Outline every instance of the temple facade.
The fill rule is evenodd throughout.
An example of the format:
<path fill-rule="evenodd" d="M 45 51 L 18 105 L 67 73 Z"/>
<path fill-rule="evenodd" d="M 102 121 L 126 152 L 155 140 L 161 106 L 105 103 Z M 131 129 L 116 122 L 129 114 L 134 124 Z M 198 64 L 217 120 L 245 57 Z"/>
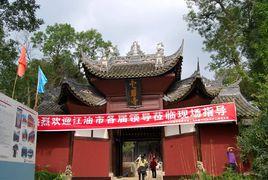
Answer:
<path fill-rule="evenodd" d="M 154 153 L 162 163 L 163 179 L 176 179 L 181 176 L 194 174 L 197 172 L 196 165 L 197 161 L 201 161 L 206 171 L 214 175 L 220 175 L 226 168 L 227 161 L 226 150 L 229 146 L 237 147 L 236 138 L 238 134 L 238 124 L 250 125 L 258 110 L 245 99 L 239 90 L 239 81 L 227 86 L 222 85 L 221 80 L 209 80 L 200 74 L 199 64 L 193 68 L 193 74 L 185 80 L 181 78 L 183 55 L 183 41 L 178 51 L 166 57 L 162 43 L 158 43 L 155 54 L 145 54 L 140 48 L 138 43 L 134 42 L 126 56 L 115 56 L 111 55 L 97 60 L 92 60 L 84 54 L 82 58 L 85 75 L 88 82 L 87 84 L 80 84 L 71 79 L 67 79 L 62 83 L 61 87 L 47 93 L 42 103 L 39 107 L 39 114 L 97 114 L 131 112 L 148 111 L 187 107 L 228 102 L 235 102 L 237 111 L 238 122 L 227 123 L 174 125 L 170 126 L 129 128 L 125 129 L 112 129 L 64 131 L 52 132 L 39 132 L 37 143 L 37 157 L 36 161 L 37 169 L 46 169 L 53 172 L 64 172 L 66 165 L 71 165 L 74 179 L 110 179 L 116 176 L 123 176 L 125 172 L 123 167 L 124 161 L 123 145 L 127 142 L 134 142 L 133 156 L 143 153 L 148 155 Z M 244 171 L 246 167 L 239 159 L 239 152 L 236 151 L 240 171 Z"/>

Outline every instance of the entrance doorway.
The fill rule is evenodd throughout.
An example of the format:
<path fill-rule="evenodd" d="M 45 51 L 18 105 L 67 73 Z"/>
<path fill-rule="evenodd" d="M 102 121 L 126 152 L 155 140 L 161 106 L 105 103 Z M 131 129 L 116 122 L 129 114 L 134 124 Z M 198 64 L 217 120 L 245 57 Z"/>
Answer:
<path fill-rule="evenodd" d="M 136 174 L 135 161 L 139 155 L 145 155 L 148 162 L 154 155 L 160 163 L 162 160 L 162 139 L 163 127 L 150 127 L 148 128 L 136 128 L 122 129 L 112 130 L 113 137 L 112 150 L 112 168 L 114 175 L 118 177 L 121 176 L 127 177 L 132 176 Z"/>

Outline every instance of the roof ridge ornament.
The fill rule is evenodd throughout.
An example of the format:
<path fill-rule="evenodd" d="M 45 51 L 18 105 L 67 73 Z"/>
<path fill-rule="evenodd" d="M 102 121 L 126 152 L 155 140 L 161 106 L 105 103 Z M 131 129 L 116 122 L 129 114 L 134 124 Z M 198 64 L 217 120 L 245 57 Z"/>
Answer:
<path fill-rule="evenodd" d="M 240 76 L 239 79 L 232 83 L 233 84 L 228 85 L 228 87 L 239 87 L 240 82 L 241 84 L 242 78 Z"/>
<path fill-rule="evenodd" d="M 106 56 L 103 56 L 101 59 L 101 63 L 100 70 L 103 71 L 108 71 L 108 61 Z"/>
<path fill-rule="evenodd" d="M 141 52 L 140 46 L 137 41 L 134 41 L 129 52 L 127 53 L 127 57 L 140 57 L 144 56 L 144 52 L 142 50 Z"/>
<path fill-rule="evenodd" d="M 182 41 L 181 45 L 179 49 L 180 49 L 180 54 L 182 55 L 183 54 L 184 44 L 184 39 L 182 39 Z"/>
<path fill-rule="evenodd" d="M 199 61 L 199 57 L 197 57 L 197 67 L 195 71 L 194 72 L 190 77 L 201 77 L 200 68 Z"/>
<path fill-rule="evenodd" d="M 163 66 L 164 49 L 164 46 L 162 42 L 161 42 L 157 44 L 156 51 L 157 49 L 156 55 L 156 59 L 155 66 L 156 68 L 160 66 Z"/>
<path fill-rule="evenodd" d="M 182 58 L 181 52 L 183 48 L 183 42 L 180 47 L 174 54 L 167 56 L 164 55 L 164 51 L 163 44 L 159 43 L 154 54 L 144 54 L 140 49 L 139 45 L 136 40 L 132 45 L 130 50 L 126 56 L 116 56 L 116 57 L 112 55 L 115 51 L 111 49 L 106 51 L 101 58 L 99 58 L 96 60 L 91 60 L 90 56 L 82 58 L 83 67 L 86 73 L 88 73 L 98 77 L 110 79 L 117 78 L 121 79 L 124 78 L 128 78 L 151 77 L 161 75 L 170 71 L 171 70 L 175 72 L 177 78 L 178 76 L 180 80 L 181 71 L 181 67 L 183 56 Z M 104 55 L 107 55 L 105 60 Z"/>
<path fill-rule="evenodd" d="M 200 68 L 199 61 L 199 57 L 197 57 L 197 71 L 200 75 Z"/>

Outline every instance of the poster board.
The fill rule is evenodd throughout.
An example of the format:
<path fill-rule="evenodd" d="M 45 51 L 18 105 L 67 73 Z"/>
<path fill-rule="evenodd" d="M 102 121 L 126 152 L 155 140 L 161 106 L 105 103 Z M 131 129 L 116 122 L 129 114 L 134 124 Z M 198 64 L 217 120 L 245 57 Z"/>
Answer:
<path fill-rule="evenodd" d="M 12 176 L 12 177 L 19 171 L 25 168 L 30 170 L 24 170 L 25 175 L 29 174 L 27 178 L 33 179 L 35 162 L 36 152 L 37 126 L 38 113 L 37 112 L 22 104 L 1 93 L 0 94 L 0 177 L 8 178 Z M 16 173 L 10 174 L 8 173 L 12 172 L 6 167 L 14 168 L 11 170 Z M 3 165 L 5 168 L 1 168 Z M 19 177 L 22 179 L 24 177 Z"/>

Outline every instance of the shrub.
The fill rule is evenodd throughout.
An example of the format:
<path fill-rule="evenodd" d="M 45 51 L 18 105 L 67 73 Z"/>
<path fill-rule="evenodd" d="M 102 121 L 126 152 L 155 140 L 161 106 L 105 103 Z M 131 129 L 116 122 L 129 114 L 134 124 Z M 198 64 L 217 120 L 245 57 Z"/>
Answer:
<path fill-rule="evenodd" d="M 46 170 L 41 170 L 43 171 L 39 171 L 35 172 L 35 180 L 63 180 L 62 175 L 57 173 L 53 173 Z"/>

